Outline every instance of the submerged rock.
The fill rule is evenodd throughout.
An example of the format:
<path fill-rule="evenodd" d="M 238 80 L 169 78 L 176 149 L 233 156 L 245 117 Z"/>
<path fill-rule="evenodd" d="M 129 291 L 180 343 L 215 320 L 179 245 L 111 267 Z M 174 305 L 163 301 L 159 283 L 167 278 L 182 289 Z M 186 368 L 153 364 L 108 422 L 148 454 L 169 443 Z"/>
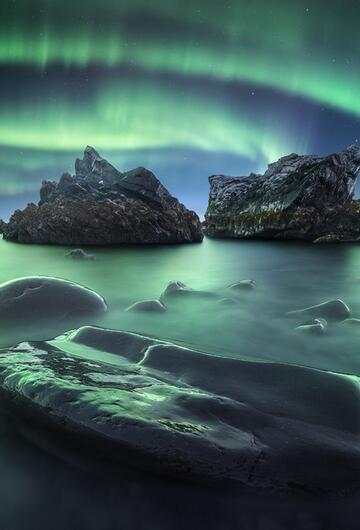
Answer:
<path fill-rule="evenodd" d="M 322 242 L 356 241 L 360 239 L 360 202 L 353 200 L 356 179 L 360 171 L 360 146 L 352 146 L 338 154 L 333 154 L 326 157 L 291 154 L 270 165 L 264 175 L 251 174 L 247 177 L 229 177 L 218 175 L 210 177 L 210 191 L 208 208 L 205 217 L 206 224 L 205 231 L 211 237 L 289 239 L 299 239 Z"/>
<path fill-rule="evenodd" d="M 79 323 L 79 318 L 100 314 L 108 309 L 104 299 L 94 291 L 75 283 L 66 280 L 49 277 L 35 276 L 16 279 L 0 285 L 0 321 L 20 327 L 24 325 L 28 326 L 34 323 L 40 323 L 46 321 L 51 321 L 55 322 L 72 320 Z"/>
<path fill-rule="evenodd" d="M 358 318 L 346 318 L 346 319 L 341 322 L 341 323 L 345 325 L 358 326 L 360 325 L 360 319 Z"/>
<path fill-rule="evenodd" d="M 240 281 L 235 283 L 228 286 L 227 289 L 229 289 L 235 291 L 253 290 L 256 286 L 256 282 L 253 280 L 242 280 Z"/>
<path fill-rule="evenodd" d="M 327 329 L 327 324 L 326 320 L 322 319 L 313 319 L 312 321 L 306 322 L 300 325 L 295 328 L 295 331 L 303 333 L 305 333 L 317 335 L 324 335 Z"/>
<path fill-rule="evenodd" d="M 163 301 L 167 299 L 165 298 L 172 297 L 184 297 L 182 296 L 188 297 L 188 296 L 200 298 L 205 298 L 214 297 L 217 295 L 209 291 L 197 290 L 190 287 L 180 281 L 170 281 L 167 286 L 160 296 L 160 300 Z"/>
<path fill-rule="evenodd" d="M 222 298 L 218 300 L 217 303 L 218 304 L 222 306 L 231 306 L 238 305 L 238 301 L 232 298 Z"/>
<path fill-rule="evenodd" d="M 80 249 L 74 249 L 70 251 L 65 255 L 74 259 L 80 259 L 93 261 L 96 260 L 96 256 L 93 254 L 86 253 L 83 249 L 79 248 Z"/>
<path fill-rule="evenodd" d="M 359 386 L 353 378 L 304 367 L 262 362 L 258 363 L 209 355 L 162 341 L 130 333 L 85 327 L 63 339 L 47 342 L 22 344 L 15 348 L 2 351 L 0 357 L 0 395 L 4 409 L 10 401 L 15 422 L 28 414 L 33 428 L 42 429 L 57 429 L 59 439 L 76 440 L 76 446 L 88 451 L 96 451 L 97 462 L 102 457 L 121 465 L 125 464 L 190 480 L 224 483 L 269 490 L 333 493 L 348 492 L 360 486 L 360 451 Z"/>
<path fill-rule="evenodd" d="M 287 313 L 287 316 L 294 317 L 300 317 L 308 315 L 309 316 L 323 318 L 330 321 L 340 321 L 344 320 L 350 316 L 351 312 L 348 306 L 341 300 L 337 299 L 324 302 L 317 305 L 312 306 L 302 309 L 291 311 Z"/>
<path fill-rule="evenodd" d="M 203 235 L 200 221 L 195 212 L 189 210 L 170 194 L 153 173 L 142 167 L 123 173 L 117 170 L 105 160 L 91 147 L 86 147 L 83 160 L 77 160 L 75 164 L 75 175 L 64 174 L 57 183 L 44 180 L 40 193 L 40 201 L 38 205 L 30 204 L 23 210 L 16 210 L 3 229 L 4 239 L 26 243 L 43 243 L 85 245 L 181 243 L 202 241 Z"/>
<path fill-rule="evenodd" d="M 167 311 L 167 307 L 159 300 L 154 299 L 156 300 L 146 300 L 137 302 L 128 307 L 126 310 L 132 312 L 132 311 L 139 312 L 148 312 L 163 313 Z"/>

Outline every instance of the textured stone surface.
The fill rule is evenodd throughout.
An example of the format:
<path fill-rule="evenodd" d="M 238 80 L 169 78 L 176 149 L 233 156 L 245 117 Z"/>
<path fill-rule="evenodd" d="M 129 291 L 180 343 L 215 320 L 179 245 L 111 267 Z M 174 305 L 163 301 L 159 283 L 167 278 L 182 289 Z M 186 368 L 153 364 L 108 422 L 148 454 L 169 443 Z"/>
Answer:
<path fill-rule="evenodd" d="M 352 241 L 360 239 L 360 203 L 353 200 L 356 178 L 360 170 L 360 147 L 352 146 L 339 154 L 335 154 L 324 157 L 316 156 L 302 156 L 291 154 L 270 165 L 264 175 L 254 175 L 237 178 L 218 175 L 210 177 L 210 191 L 208 208 L 206 214 L 206 233 L 213 237 L 300 239 L 321 242 L 329 242 Z"/>
<path fill-rule="evenodd" d="M 99 314 L 107 310 L 107 305 L 104 299 L 97 293 L 85 287 L 70 281 L 57 278 L 41 276 L 35 276 L 16 279 L 0 285 L 0 318 L 2 322 L 15 320 L 19 326 L 22 320 L 30 321 L 47 318 L 65 318 L 66 314 L 83 315 Z"/>
<path fill-rule="evenodd" d="M 141 167 L 125 173 L 121 173 L 105 160 L 92 147 L 86 147 L 83 160 L 77 160 L 75 164 L 76 175 L 63 174 L 58 183 L 44 180 L 40 193 L 39 205 L 30 204 L 23 210 L 15 210 L 8 223 L 1 227 L 5 239 L 27 243 L 46 243 L 84 245 L 180 243 L 201 241 L 203 236 L 200 222 L 198 216 L 183 205 L 167 191 L 153 173 Z"/>
<path fill-rule="evenodd" d="M 342 321 L 350 317 L 351 313 L 350 308 L 341 300 L 337 299 L 335 300 L 330 300 L 316 305 L 301 309 L 288 312 L 287 316 L 296 318 L 306 316 L 310 316 L 316 318 L 323 318 L 330 321 Z"/>
<path fill-rule="evenodd" d="M 0 395 L 3 400 L 2 407 L 11 406 L 15 418 L 29 416 L 33 428 L 47 432 L 56 427 L 59 441 L 65 433 L 83 449 L 95 449 L 97 461 L 103 456 L 120 464 L 124 462 L 141 468 L 197 481 L 218 482 L 272 490 L 332 493 L 342 493 L 358 488 L 360 480 L 359 417 L 359 384 L 355 378 L 297 366 L 243 361 L 209 355 L 154 339 L 130 333 L 85 327 L 64 338 L 49 342 L 19 344 L 16 348 L 1 351 L 0 359 Z"/>

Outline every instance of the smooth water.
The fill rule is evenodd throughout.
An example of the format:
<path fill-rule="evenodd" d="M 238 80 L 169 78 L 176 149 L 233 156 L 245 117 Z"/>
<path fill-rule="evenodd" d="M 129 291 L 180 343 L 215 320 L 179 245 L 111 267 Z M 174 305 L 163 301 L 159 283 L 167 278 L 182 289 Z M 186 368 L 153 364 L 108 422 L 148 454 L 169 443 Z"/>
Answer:
<path fill-rule="evenodd" d="M 96 261 L 74 260 L 66 256 L 67 247 L 23 245 L 0 241 L 0 282 L 29 275 L 55 276 L 75 281 L 93 289 L 105 297 L 110 307 L 108 314 L 91 323 L 110 328 L 134 331 L 181 343 L 210 353 L 249 359 L 302 364 L 328 370 L 360 375 L 360 326 L 332 325 L 325 336 L 300 335 L 293 330 L 297 322 L 284 317 L 287 311 L 315 304 L 333 298 L 341 298 L 349 305 L 354 316 L 360 316 L 360 246 L 350 245 L 334 246 L 278 242 L 215 240 L 206 239 L 202 244 L 154 247 L 89 248 L 97 257 Z M 272 498 L 257 495 L 249 498 L 238 493 L 213 491 L 152 478 L 113 476 L 108 472 L 97 474 L 67 458 L 61 458 L 39 443 L 31 444 L 28 436 L 2 421 L 0 432 L 0 460 L 2 472 L 0 476 L 0 527 L 12 530 L 52 529 L 107 530 L 205 528 L 210 529 L 281 530 L 296 529 L 325 530 L 356 529 L 358 520 L 358 506 L 353 499 L 337 501 Z M 220 306 L 214 298 L 196 299 L 192 298 L 169 302 L 169 311 L 164 314 L 144 314 L 125 312 L 125 308 L 139 300 L 159 297 L 169 281 L 179 280 L 196 289 L 222 293 L 225 286 L 242 279 L 255 279 L 257 286 L 253 291 L 239 295 L 237 306 Z M 41 323 L 30 331 L 2 327 L 0 322 L 0 346 L 5 347 L 19 340 L 52 338 L 53 330 Z"/>
<path fill-rule="evenodd" d="M 104 296 L 110 307 L 109 312 L 92 323 L 115 329 L 134 331 L 183 344 L 211 353 L 236 357 L 300 364 L 330 370 L 360 375 L 360 326 L 339 324 L 330 326 L 327 335 L 319 337 L 295 333 L 293 327 L 302 322 L 285 317 L 287 311 L 312 305 L 333 298 L 341 298 L 351 307 L 353 317 L 360 316 L 360 245 L 323 245 L 254 241 L 206 240 L 201 244 L 175 246 L 99 248 L 88 250 L 96 254 L 96 261 L 75 260 L 65 256 L 67 247 L 23 245 L 0 241 L 0 282 L 28 275 L 54 276 L 71 280 L 89 287 Z M 199 299 L 188 298 L 180 303 L 169 302 L 169 310 L 166 314 L 136 313 L 125 312 L 126 308 L 136 301 L 159 297 L 169 281 L 179 280 L 194 288 L 218 293 L 222 296 L 234 296 L 223 288 L 241 279 L 255 279 L 257 286 L 253 291 L 243 293 L 236 297 L 239 303 L 235 306 L 222 307 L 212 298 Z M 41 324 L 31 330 L 32 338 L 27 331 L 15 330 L 21 335 L 14 337 L 14 329 L 1 329 L 0 346 L 6 346 L 19 339 L 38 338 L 51 339 L 54 331 Z"/>

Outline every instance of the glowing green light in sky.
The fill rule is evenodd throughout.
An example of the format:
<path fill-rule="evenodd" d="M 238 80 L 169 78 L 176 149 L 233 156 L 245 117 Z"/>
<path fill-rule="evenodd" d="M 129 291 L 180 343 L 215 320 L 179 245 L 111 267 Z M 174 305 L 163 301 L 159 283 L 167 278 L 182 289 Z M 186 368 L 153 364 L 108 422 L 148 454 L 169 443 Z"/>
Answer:
<path fill-rule="evenodd" d="M 188 147 L 208 151 L 219 151 L 235 153 L 251 159 L 261 157 L 270 162 L 293 148 L 287 134 L 274 124 L 258 121 L 240 112 L 238 116 L 234 116 L 234 111 L 223 102 L 211 96 L 203 97 L 190 91 L 179 93 L 166 86 L 148 81 L 139 84 L 125 81 L 106 84 L 96 92 L 92 99 L 77 105 L 65 98 L 49 101 L 29 97 L 23 104 L 0 104 L 0 144 L 9 147 L 21 146 L 25 148 L 57 150 L 82 150 L 88 143 L 100 149 L 113 149 L 134 150 L 144 148 Z"/>
<path fill-rule="evenodd" d="M 164 71 L 189 76 L 207 76 L 225 80 L 238 80 L 275 88 L 360 115 L 360 85 L 357 31 L 358 11 L 355 3 L 348 0 L 341 4 L 332 0 L 327 1 L 326 8 L 318 3 L 292 2 L 281 0 L 266 2 L 262 0 L 225 2 L 209 0 L 194 0 L 191 5 L 179 0 L 123 0 L 119 2 L 112 0 L 67 2 L 17 0 L 16 4 L 5 0 L 0 25 L 0 64 L 32 64 L 43 68 L 52 63 L 81 66 L 97 63 L 111 67 L 127 64 L 152 72 Z"/>

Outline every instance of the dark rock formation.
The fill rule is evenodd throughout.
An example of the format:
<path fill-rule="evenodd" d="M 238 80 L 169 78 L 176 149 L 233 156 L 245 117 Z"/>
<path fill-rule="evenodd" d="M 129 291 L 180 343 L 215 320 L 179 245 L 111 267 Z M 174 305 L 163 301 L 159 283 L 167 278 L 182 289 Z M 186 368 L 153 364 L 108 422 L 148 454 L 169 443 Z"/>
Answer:
<path fill-rule="evenodd" d="M 71 443 L 83 453 L 95 451 L 97 463 L 103 458 L 109 462 L 129 465 L 190 480 L 230 484 L 268 490 L 341 494 L 358 488 L 360 483 L 359 406 L 359 386 L 353 377 L 303 367 L 262 362 L 258 363 L 209 355 L 155 339 L 130 333 L 85 327 L 70 335 L 68 340 L 22 344 L 15 348 L 2 351 L 0 357 L 0 395 L 2 409 L 13 415 L 14 422 L 22 418 L 30 422 L 39 439 L 41 433 L 57 432 L 56 439 Z M 91 347 L 91 363 L 86 348 L 82 351 L 80 345 Z"/>
<path fill-rule="evenodd" d="M 64 173 L 58 183 L 44 180 L 40 193 L 40 201 L 38 205 L 30 204 L 23 210 L 16 210 L 7 224 L 3 227 L 4 239 L 26 243 L 45 243 L 83 245 L 181 243 L 202 241 L 202 229 L 198 216 L 193 212 L 188 210 L 174 198 L 151 172 L 141 167 L 125 173 L 121 173 L 105 160 L 91 147 L 86 147 L 83 160 L 77 160 L 75 166 L 75 176 Z"/>
<path fill-rule="evenodd" d="M 251 174 L 247 177 L 237 177 L 213 176 L 209 178 L 210 184 L 209 203 L 205 218 L 206 222 L 206 233 L 212 237 L 296 239 L 323 242 L 360 241 L 360 202 L 353 199 L 356 178 L 360 170 L 360 148 L 353 145 L 339 154 L 335 154 L 324 157 L 316 156 L 302 156 L 291 154 L 270 165 L 264 175 Z"/>

